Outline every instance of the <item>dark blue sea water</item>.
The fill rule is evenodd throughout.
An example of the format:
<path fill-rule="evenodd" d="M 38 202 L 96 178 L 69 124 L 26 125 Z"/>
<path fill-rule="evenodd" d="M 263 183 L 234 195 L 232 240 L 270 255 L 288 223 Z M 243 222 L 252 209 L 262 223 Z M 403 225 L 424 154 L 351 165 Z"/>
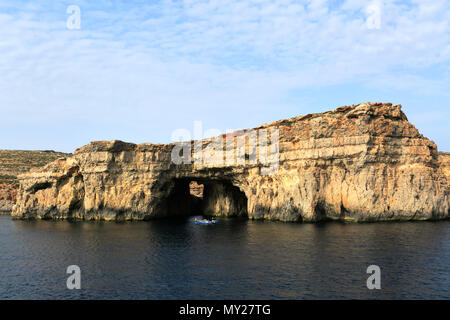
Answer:
<path fill-rule="evenodd" d="M 450 221 L 356 224 L 329 223 L 321 224 L 293 224 L 227 219 L 220 220 L 217 225 L 197 225 L 190 219 L 118 223 L 112 222 L 14 221 L 9 217 L 0 217 L 0 299 L 450 299 Z M 367 267 L 374 264 L 381 267 L 381 290 L 370 291 L 366 288 Z M 70 265 L 78 265 L 81 269 L 81 290 L 68 290 L 66 268 Z"/>

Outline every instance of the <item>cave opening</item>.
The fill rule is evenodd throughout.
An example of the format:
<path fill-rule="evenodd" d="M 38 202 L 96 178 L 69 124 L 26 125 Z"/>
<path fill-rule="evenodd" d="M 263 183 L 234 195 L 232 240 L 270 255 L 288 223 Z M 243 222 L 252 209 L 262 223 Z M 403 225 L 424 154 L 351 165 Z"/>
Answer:
<path fill-rule="evenodd" d="M 227 180 L 186 178 L 182 178 L 173 180 L 170 186 L 171 190 L 165 204 L 163 209 L 167 211 L 167 216 L 194 216 L 215 217 L 219 216 L 226 217 L 248 217 L 247 205 L 248 201 L 244 192 Z"/>

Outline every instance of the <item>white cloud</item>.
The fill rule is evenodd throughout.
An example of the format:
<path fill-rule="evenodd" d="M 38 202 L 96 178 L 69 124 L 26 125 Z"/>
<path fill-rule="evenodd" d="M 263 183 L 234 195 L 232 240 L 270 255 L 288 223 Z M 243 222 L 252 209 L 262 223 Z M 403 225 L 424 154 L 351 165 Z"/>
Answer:
<path fill-rule="evenodd" d="M 126 2 L 109 2 L 73 1 L 81 7 L 82 30 L 66 30 L 66 8 L 70 3 L 60 3 L 51 7 L 43 1 L 21 5 L 8 0 L 0 5 L 0 79 L 0 99 L 1 123 L 24 125 L 36 123 L 66 123 L 73 125 L 102 123 L 109 131 L 105 136 L 126 136 L 130 126 L 144 130 L 149 127 L 172 126 L 170 130 L 183 126 L 183 121 L 203 117 L 215 125 L 222 121 L 225 128 L 255 125 L 261 120 L 274 120 L 285 115 L 281 101 L 292 90 L 355 81 L 377 88 L 392 88 L 396 90 L 422 90 L 424 94 L 446 95 L 449 91 L 448 72 L 441 77 L 423 75 L 420 71 L 439 64 L 448 67 L 450 58 L 450 3 L 446 1 L 383 1 L 381 30 L 369 30 L 366 25 L 365 9 L 368 1 L 347 0 L 341 5 L 332 5 L 332 1 L 262 0 L 238 1 L 210 0 L 195 0 L 175 1 L 165 0 L 158 2 L 143 2 L 134 6 Z M 133 140 L 170 139 L 170 133 L 151 133 Z M 75 136 L 68 136 L 67 145 L 73 148 L 80 143 Z M 245 116 L 236 117 L 239 112 Z"/>

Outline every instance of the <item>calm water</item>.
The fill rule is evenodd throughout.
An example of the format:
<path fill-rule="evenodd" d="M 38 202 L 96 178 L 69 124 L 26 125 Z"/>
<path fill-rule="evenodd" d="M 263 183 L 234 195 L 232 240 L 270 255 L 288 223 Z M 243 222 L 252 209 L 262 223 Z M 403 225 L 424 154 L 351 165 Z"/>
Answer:
<path fill-rule="evenodd" d="M 310 224 L 292 224 L 221 219 L 217 225 L 195 225 L 192 219 L 125 223 L 99 222 L 12 221 L 10 217 L 0 217 L 0 299 L 7 299 L 348 299 L 368 298 L 373 299 L 450 299 L 450 221 L 434 222 L 359 224 L 328 223 L 316 225 Z M 80 266 L 82 274 L 82 290 L 68 290 L 66 286 L 66 267 L 74 264 Z M 381 290 L 369 291 L 366 286 L 366 268 L 373 263 L 381 267 Z"/>

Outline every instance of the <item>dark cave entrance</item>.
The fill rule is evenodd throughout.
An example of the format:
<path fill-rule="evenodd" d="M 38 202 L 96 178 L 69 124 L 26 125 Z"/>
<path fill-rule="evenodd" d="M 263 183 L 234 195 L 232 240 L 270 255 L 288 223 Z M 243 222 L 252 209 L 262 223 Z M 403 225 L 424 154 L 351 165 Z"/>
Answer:
<path fill-rule="evenodd" d="M 241 217 L 248 217 L 247 204 L 247 198 L 244 192 L 227 180 L 184 178 L 173 180 L 171 186 L 171 190 L 163 208 L 166 212 L 168 216 L 191 216 L 195 215 L 212 216 Z"/>

